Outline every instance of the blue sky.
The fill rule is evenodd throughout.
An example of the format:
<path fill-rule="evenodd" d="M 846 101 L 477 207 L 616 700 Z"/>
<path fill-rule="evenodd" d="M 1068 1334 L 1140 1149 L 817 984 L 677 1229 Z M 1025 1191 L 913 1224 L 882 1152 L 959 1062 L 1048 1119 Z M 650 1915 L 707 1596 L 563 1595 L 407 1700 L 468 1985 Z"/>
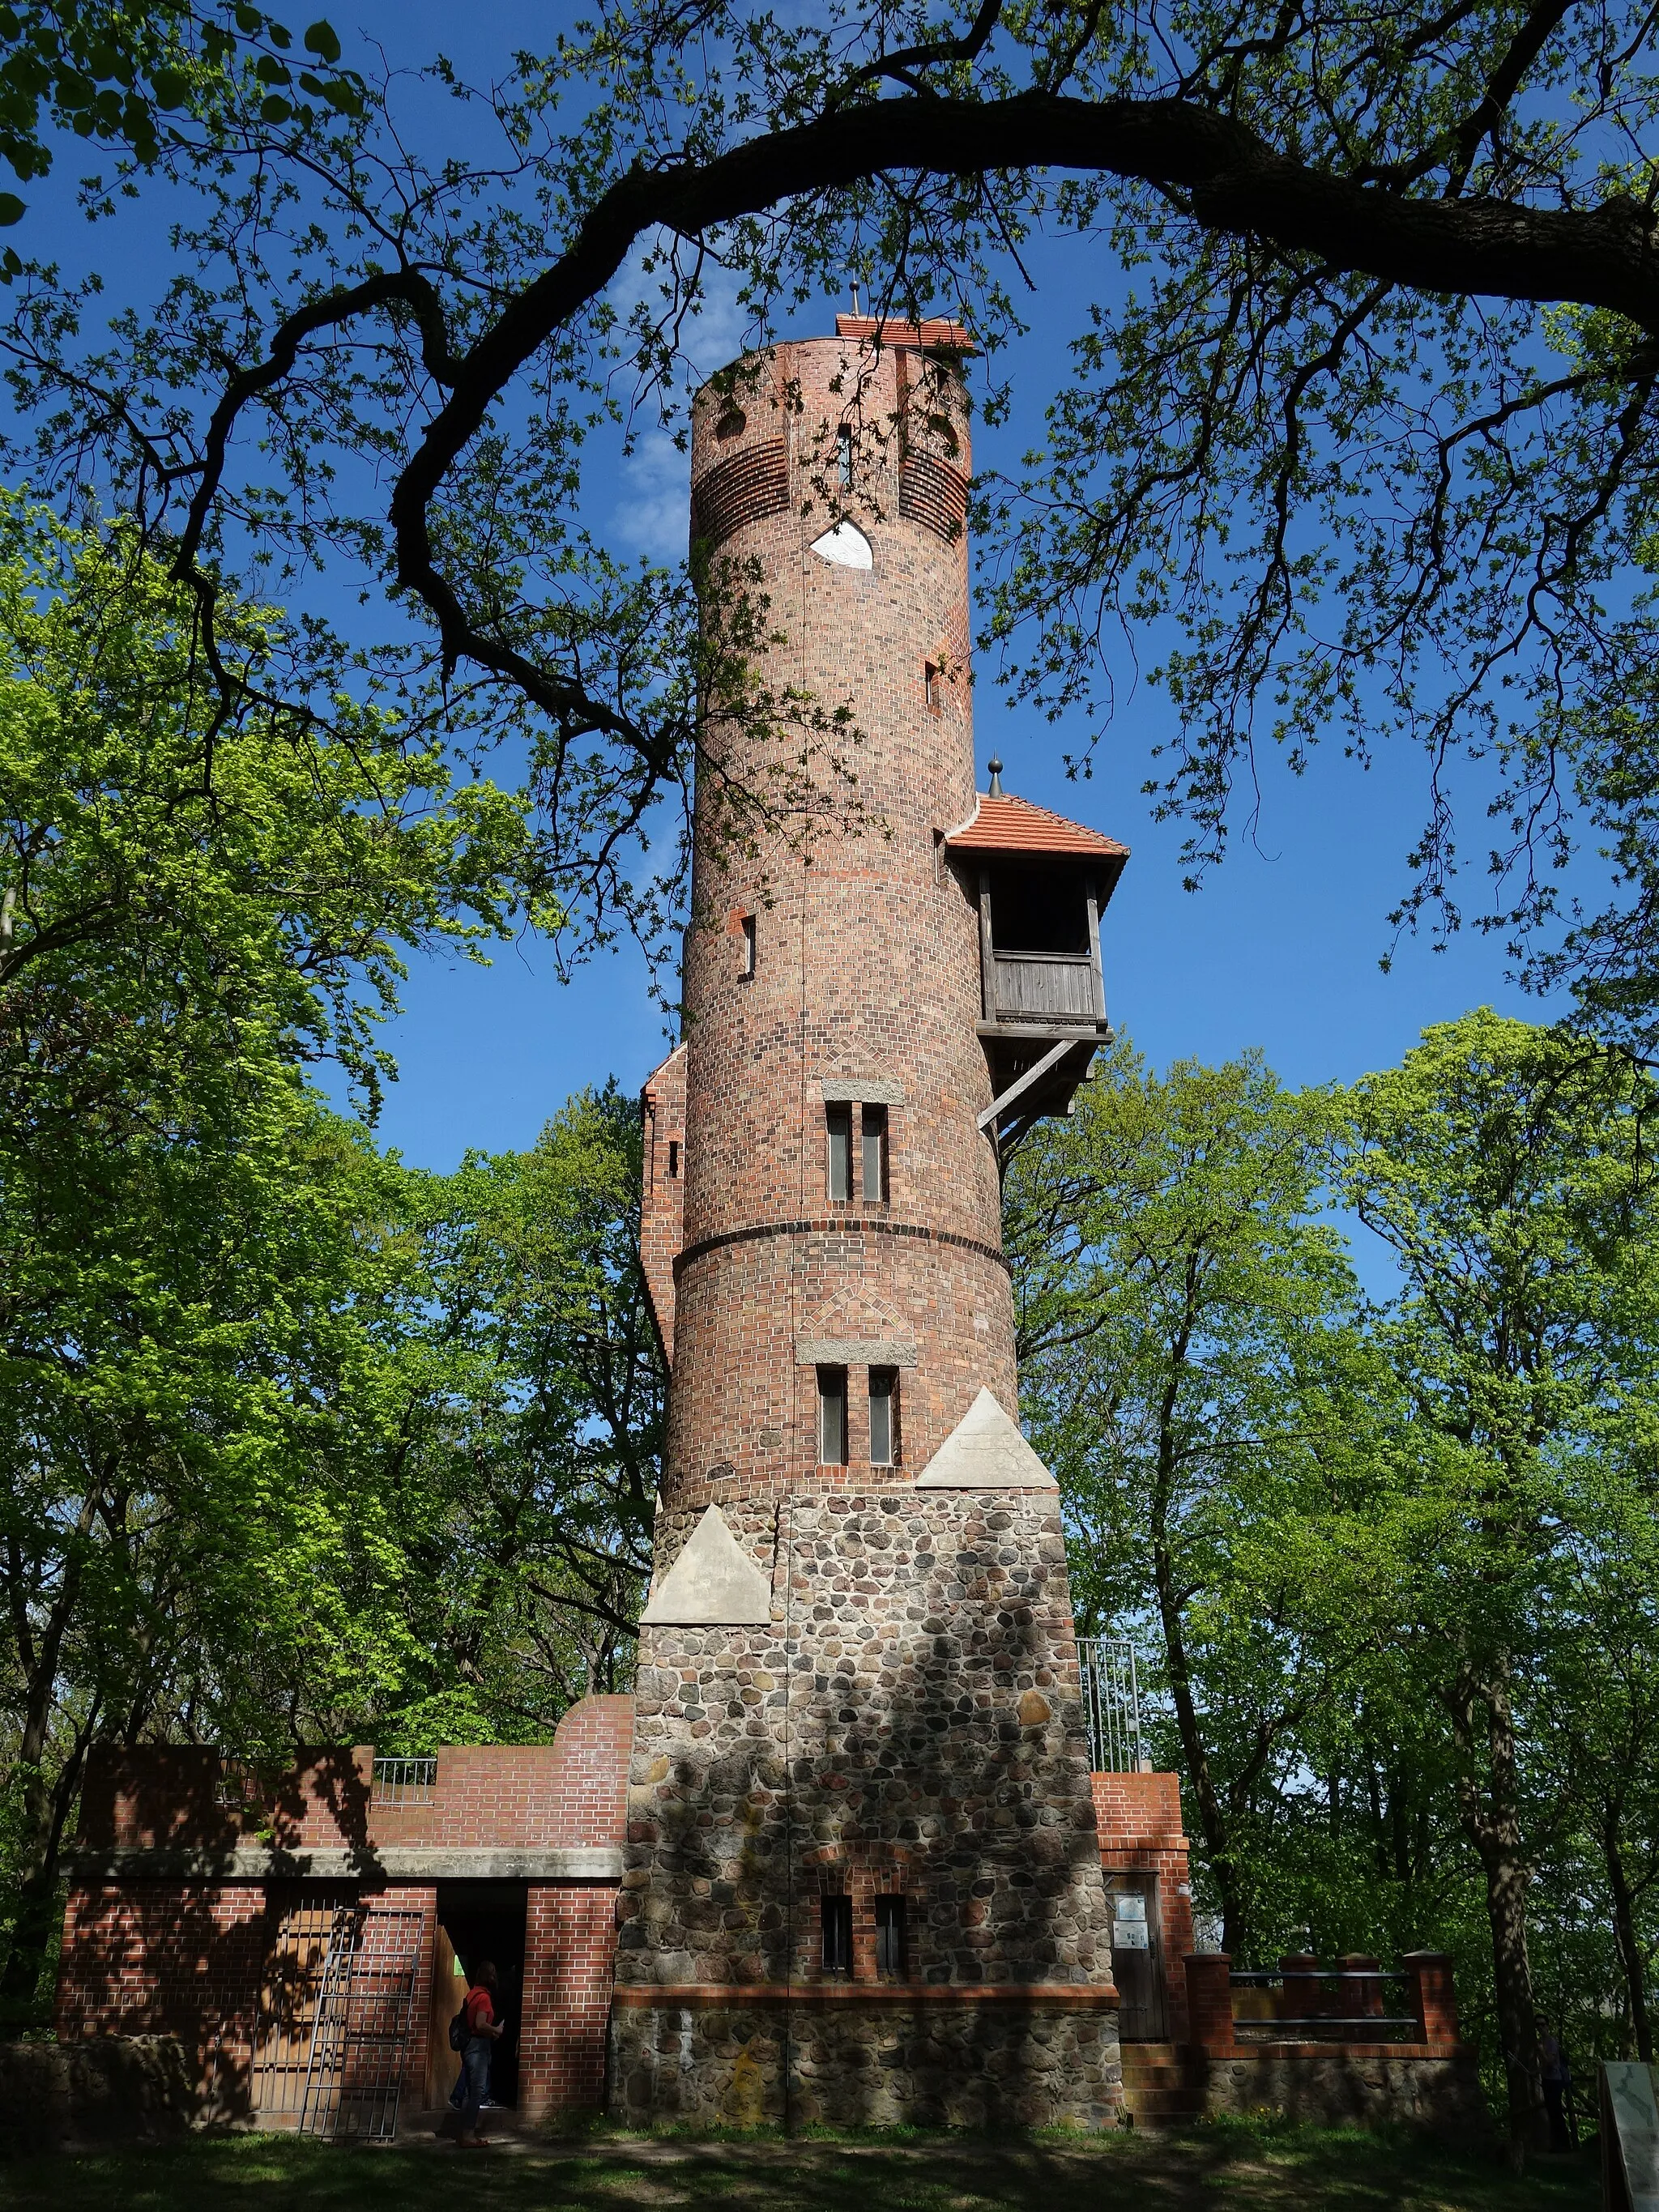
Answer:
<path fill-rule="evenodd" d="M 1378 968 L 1426 802 L 1425 762 L 1401 750 L 1364 773 L 1332 745 L 1298 781 L 1269 761 L 1255 842 L 1235 836 L 1233 855 L 1194 895 L 1182 890 L 1179 826 L 1154 823 L 1139 791 L 1152 746 L 1171 727 L 1167 702 L 1145 685 L 1124 697 L 1091 782 L 1068 782 L 1060 757 L 1083 732 L 1054 729 L 1008 702 L 982 670 L 975 704 L 980 764 L 999 751 L 1006 787 L 1112 833 L 1133 850 L 1103 930 L 1111 1015 L 1157 1066 L 1185 1055 L 1213 1060 L 1255 1045 L 1285 1080 L 1299 1084 L 1347 1078 L 1398 1060 L 1423 1026 L 1485 1002 L 1535 1017 L 1541 1008 L 1506 983 L 1501 940 L 1467 928 L 1443 954 L 1407 939 L 1386 975 Z M 404 1013 L 386 1036 L 402 1073 L 388 1096 L 379 1133 L 414 1164 L 447 1169 L 467 1150 L 526 1146 L 572 1089 L 613 1076 L 634 1090 L 666 1048 L 661 1011 L 651 1003 L 636 954 L 605 952 L 562 985 L 548 948 L 529 943 L 496 954 L 494 966 L 422 962 L 410 976 Z M 506 72 L 514 47 L 550 48 L 565 10 L 500 3 L 465 12 L 415 1 L 330 12 L 353 58 L 352 33 L 380 41 L 391 62 L 414 68 L 443 50 L 473 79 Z M 1065 372 L 1064 345 L 1089 282 L 1112 283 L 1112 271 L 1067 252 L 1036 258 L 1047 287 L 1024 304 L 1033 330 L 1016 355 L 1015 417 L 1006 429 L 976 438 L 976 459 L 1012 465 L 1040 435 L 1042 402 Z M 666 440 L 650 433 L 629 461 L 612 454 L 594 473 L 586 519 L 620 550 L 672 559 L 684 550 L 686 463 Z M 153 206 L 121 222 L 122 291 L 139 295 L 166 281 L 166 241 Z M 718 368 L 741 340 L 735 316 L 715 307 L 695 341 L 702 371 Z M 65 194 L 80 149 L 70 149 L 54 180 L 54 209 L 36 203 L 42 231 L 67 232 Z M 465 131 L 465 116 L 445 98 L 412 91 L 410 103 L 429 127 Z M 791 336 L 829 330 L 837 301 L 787 324 Z M 1480 794 L 1470 793 L 1464 848 L 1483 850 Z M 94 264 L 108 267 L 114 234 L 94 234 Z M 1480 901 L 1478 865 L 1462 887 L 1470 909 Z"/>

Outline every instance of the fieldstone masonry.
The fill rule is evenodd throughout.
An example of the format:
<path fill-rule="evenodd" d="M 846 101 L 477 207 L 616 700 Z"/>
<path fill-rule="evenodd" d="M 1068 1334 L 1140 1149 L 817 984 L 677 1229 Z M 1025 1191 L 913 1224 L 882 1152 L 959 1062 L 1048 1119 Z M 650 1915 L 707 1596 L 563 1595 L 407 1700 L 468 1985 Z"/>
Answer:
<path fill-rule="evenodd" d="M 977 809 L 967 666 L 965 334 L 945 325 L 874 331 L 842 318 L 836 335 L 736 366 L 698 395 L 692 463 L 695 527 L 768 605 L 760 676 L 848 718 L 845 763 L 823 764 L 812 805 L 733 840 L 700 797 L 682 1048 L 647 1089 L 653 1132 L 684 1113 L 684 1191 L 647 1193 L 653 1254 L 674 1206 L 683 1241 L 672 1265 L 672 1376 L 652 1601 L 641 1637 L 611 2032 L 611 2109 L 636 2120 L 1111 2124 L 1122 2099 L 1109 1934 L 1056 1492 L 1018 1433 L 1012 1312 L 994 1145 L 978 1125 L 993 1097 L 983 1045 L 978 890 L 955 872 L 946 841 Z M 673 1572 L 682 1547 L 721 1523 L 770 1589 L 769 1619 L 679 1599 L 708 1577 Z M 776 735 L 726 725 L 716 738 L 728 777 L 766 788 Z M 896 1464 L 871 1464 L 868 1376 L 879 1365 L 897 1375 Z M 818 1369 L 845 1375 L 846 1454 L 820 1450 Z M 830 1114 L 848 1114 L 856 1165 L 850 1191 L 836 1189 L 829 1163 Z M 851 1958 L 826 1954 L 826 1899 L 850 1903 Z M 879 1115 L 885 1146 L 878 1188 L 862 1172 L 862 1116 Z"/>

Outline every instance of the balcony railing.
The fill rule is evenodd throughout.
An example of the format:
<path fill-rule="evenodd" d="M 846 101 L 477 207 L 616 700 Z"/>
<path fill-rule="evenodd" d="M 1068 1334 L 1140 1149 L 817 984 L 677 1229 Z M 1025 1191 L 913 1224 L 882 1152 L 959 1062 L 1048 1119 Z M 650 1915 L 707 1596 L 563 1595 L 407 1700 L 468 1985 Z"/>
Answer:
<path fill-rule="evenodd" d="M 376 1756 L 374 1764 L 373 1796 L 376 1807 L 389 1809 L 417 1805 L 428 1805 L 434 1802 L 438 1761 L 435 1756 Z"/>
<path fill-rule="evenodd" d="M 1089 1733 L 1092 1771 L 1098 1772 L 1131 1772 L 1145 1771 L 1134 1652 L 1127 1639 L 1100 1637 L 1078 1640 L 1085 1720 Z"/>
<path fill-rule="evenodd" d="M 1100 1001 L 1095 963 L 1091 957 L 1042 953 L 997 951 L 993 955 L 995 1018 L 1030 1023 L 1093 1023 L 1098 1017 Z"/>

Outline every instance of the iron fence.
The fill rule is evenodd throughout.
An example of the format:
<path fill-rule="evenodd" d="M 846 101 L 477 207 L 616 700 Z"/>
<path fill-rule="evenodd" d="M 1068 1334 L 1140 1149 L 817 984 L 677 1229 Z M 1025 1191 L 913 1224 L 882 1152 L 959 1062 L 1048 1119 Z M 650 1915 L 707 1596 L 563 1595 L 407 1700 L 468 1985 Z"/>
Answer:
<path fill-rule="evenodd" d="M 377 1806 L 392 1808 L 406 1805 L 429 1804 L 434 1802 L 438 1761 L 435 1756 L 415 1757 L 376 1757 L 374 1761 L 373 1795 Z"/>
<path fill-rule="evenodd" d="M 1131 1772 L 1143 1771 L 1145 1767 L 1134 1651 L 1128 1639 L 1106 1637 L 1078 1639 L 1083 1696 L 1093 1771 L 1099 1772 Z"/>

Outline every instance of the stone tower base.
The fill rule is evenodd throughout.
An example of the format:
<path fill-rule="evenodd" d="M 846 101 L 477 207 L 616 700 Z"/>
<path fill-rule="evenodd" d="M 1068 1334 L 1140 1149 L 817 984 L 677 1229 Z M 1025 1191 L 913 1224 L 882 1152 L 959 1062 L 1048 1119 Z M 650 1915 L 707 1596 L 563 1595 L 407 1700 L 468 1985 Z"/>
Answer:
<path fill-rule="evenodd" d="M 617 1988 L 612 2002 L 609 2111 L 634 2124 L 910 2126 L 983 2130 L 1071 2127 L 1094 2131 L 1118 2125 L 1122 2092 L 1115 1993 L 1069 1987 L 930 1990 L 911 1986 L 887 1992 L 860 1989 L 711 1990 L 664 2005 L 650 1990 Z"/>

